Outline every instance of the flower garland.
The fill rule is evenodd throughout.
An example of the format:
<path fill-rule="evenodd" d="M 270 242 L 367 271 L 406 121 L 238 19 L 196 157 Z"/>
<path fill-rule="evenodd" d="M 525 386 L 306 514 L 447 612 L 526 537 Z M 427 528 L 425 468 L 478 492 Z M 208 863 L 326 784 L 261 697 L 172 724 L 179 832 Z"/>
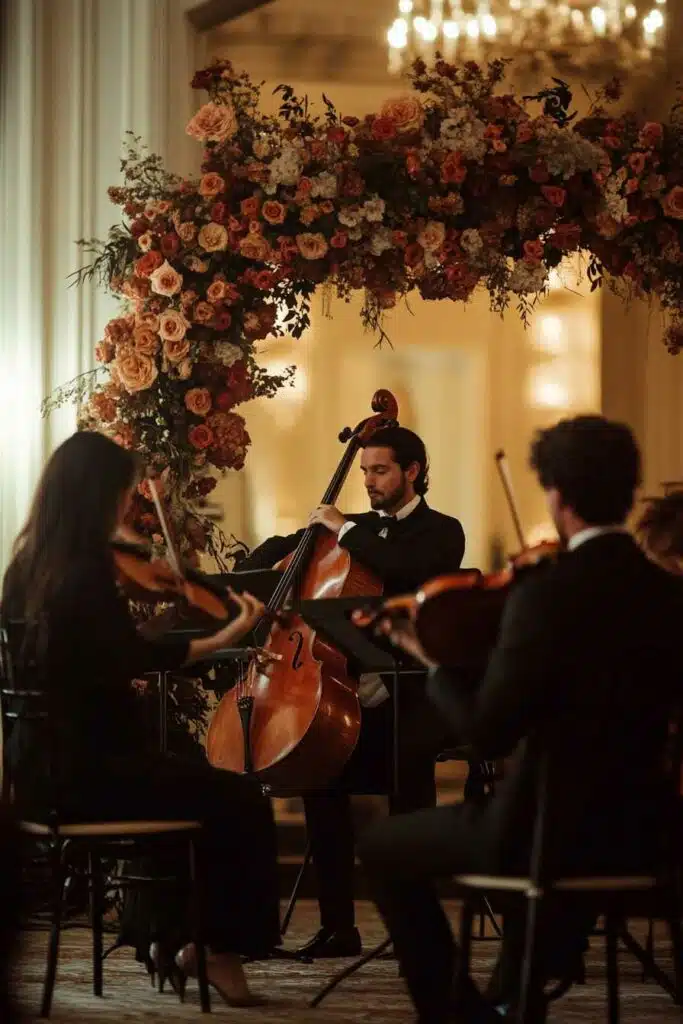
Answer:
<path fill-rule="evenodd" d="M 237 405 L 253 397 L 274 394 L 292 375 L 271 376 L 257 362 L 258 342 L 273 333 L 300 336 L 309 324 L 309 300 L 318 285 L 326 282 L 342 299 L 364 289 L 363 324 L 382 333 L 382 315 L 415 288 L 423 298 L 467 301 L 478 286 L 488 290 L 493 311 L 502 312 L 513 301 L 524 319 L 547 288 L 550 271 L 572 252 L 585 251 L 593 288 L 606 278 L 625 298 L 651 294 L 673 317 L 665 339 L 672 353 L 683 347 L 683 107 L 676 103 L 667 123 L 645 121 L 632 114 L 609 116 L 605 105 L 619 96 L 618 82 L 599 92 L 587 118 L 570 115 L 571 94 L 563 82 L 531 98 L 502 92 L 505 64 L 453 66 L 438 58 L 433 68 L 415 61 L 412 92 L 386 102 L 378 113 L 361 118 L 341 116 L 325 96 L 322 114 L 284 85 L 277 118 L 259 112 L 260 90 L 223 60 L 194 75 L 193 87 L 208 91 L 209 99 L 188 124 L 186 132 L 205 147 L 201 178 L 191 181 L 167 173 L 156 156 L 143 154 L 134 139 L 123 162 L 124 186 L 109 190 L 125 217 L 104 243 L 89 243 L 97 257 L 78 277 L 96 274 L 128 304 L 125 313 L 108 324 L 96 353 L 109 378 L 96 386 L 83 408 L 82 426 L 105 431 L 123 444 L 140 451 L 166 488 L 186 554 L 212 547 L 211 532 L 197 507 L 216 485 L 215 471 L 242 468 L 250 439 Z M 143 484 L 135 525 L 153 536 L 159 527 Z M 91 381 L 87 377 L 56 396 L 84 398 Z"/>

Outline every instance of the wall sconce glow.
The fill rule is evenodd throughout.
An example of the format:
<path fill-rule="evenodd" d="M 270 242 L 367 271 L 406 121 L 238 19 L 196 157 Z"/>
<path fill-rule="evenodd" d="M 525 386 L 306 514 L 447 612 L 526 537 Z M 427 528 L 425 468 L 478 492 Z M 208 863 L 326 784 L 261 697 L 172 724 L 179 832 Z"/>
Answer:
<path fill-rule="evenodd" d="M 545 314 L 538 317 L 536 324 L 536 347 L 549 354 L 556 355 L 564 353 L 567 347 L 567 342 L 564 322 L 560 316 L 552 314 Z"/>
<path fill-rule="evenodd" d="M 538 408 L 561 410 L 571 407 L 569 389 L 558 377 L 555 371 L 551 367 L 537 366 L 531 369 L 529 377 L 529 399 L 532 406 Z"/>

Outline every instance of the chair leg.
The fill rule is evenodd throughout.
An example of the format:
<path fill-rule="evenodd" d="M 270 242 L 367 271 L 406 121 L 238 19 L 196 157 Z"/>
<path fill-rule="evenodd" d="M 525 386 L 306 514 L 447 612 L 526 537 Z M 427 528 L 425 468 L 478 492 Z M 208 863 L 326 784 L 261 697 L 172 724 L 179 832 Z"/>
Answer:
<path fill-rule="evenodd" d="M 93 990 L 95 997 L 103 997 L 103 925 L 104 903 L 104 884 L 101 859 L 96 851 L 90 850 L 88 856 L 88 867 L 90 879 L 90 901 L 92 944 Z"/>
<path fill-rule="evenodd" d="M 471 898 L 465 897 L 461 912 L 459 939 L 459 949 L 455 972 L 453 992 L 456 1008 L 462 1004 L 470 971 L 472 936 L 472 932 L 474 917 L 474 903 Z"/>
<path fill-rule="evenodd" d="M 283 937 L 286 933 L 298 899 L 298 894 L 306 871 L 311 861 L 311 845 L 309 841 L 307 844 L 303 861 L 297 875 L 282 922 L 281 931 Z"/>
<path fill-rule="evenodd" d="M 671 940 L 675 990 L 675 1001 L 677 1005 L 683 1006 L 683 938 L 680 919 L 674 916 L 667 921 Z"/>
<path fill-rule="evenodd" d="M 648 930 L 645 949 L 648 957 L 652 959 L 654 955 L 654 922 L 651 917 L 648 922 Z M 644 983 L 648 980 L 648 973 L 647 969 L 643 964 L 641 975 L 641 982 Z"/>
<path fill-rule="evenodd" d="M 47 962 L 40 1014 L 41 1018 L 49 1018 L 51 1009 L 57 970 L 62 917 L 64 906 L 64 890 L 66 877 L 65 862 L 67 846 L 56 838 L 50 852 L 51 895 L 52 901 L 51 928 L 48 949 Z"/>
<path fill-rule="evenodd" d="M 366 963 L 379 958 L 389 947 L 392 941 L 389 936 L 377 946 L 334 975 L 332 979 L 316 994 L 309 1004 L 309 1008 L 315 1008 L 343 981 L 361 969 Z"/>
<path fill-rule="evenodd" d="M 618 925 L 613 915 L 607 914 L 605 921 L 605 931 L 607 978 L 608 1018 L 609 1024 L 619 1024 L 620 1015 L 619 996 L 618 949 Z"/>
<path fill-rule="evenodd" d="M 527 917 L 525 935 L 524 954 L 521 973 L 519 999 L 515 1021 L 519 1024 L 535 1024 L 540 1020 L 544 1020 L 547 1006 L 543 991 L 542 978 L 539 971 L 537 947 L 541 897 L 541 892 L 535 891 L 527 895 Z"/>
<path fill-rule="evenodd" d="M 203 924 L 203 908 L 200 889 L 200 885 L 197 875 L 197 860 L 195 839 L 191 838 L 189 842 L 189 862 L 191 913 L 192 930 L 197 960 L 197 977 L 199 990 L 201 1009 L 203 1013 L 211 1013 L 209 986 L 207 972 L 205 938 Z"/>

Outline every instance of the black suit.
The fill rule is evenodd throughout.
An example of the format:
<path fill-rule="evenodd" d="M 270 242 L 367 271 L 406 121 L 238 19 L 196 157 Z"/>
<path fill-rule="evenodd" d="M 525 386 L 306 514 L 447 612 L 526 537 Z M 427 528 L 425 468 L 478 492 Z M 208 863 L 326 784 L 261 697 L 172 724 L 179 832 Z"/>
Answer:
<path fill-rule="evenodd" d="M 388 792 L 392 789 L 392 703 L 389 699 L 377 707 L 364 709 L 359 743 L 336 785 L 328 791 L 306 794 L 304 800 L 308 834 L 317 875 L 322 926 L 334 931 L 354 926 L 353 886 L 354 840 L 349 793 Z M 356 525 L 341 538 L 340 546 L 382 579 L 387 596 L 411 591 L 438 575 L 459 569 L 466 545 L 460 521 L 431 509 L 423 499 L 407 517 L 389 522 L 374 512 L 348 515 Z M 405 811 L 434 805 L 435 799 L 434 758 L 449 742 L 448 731 L 425 697 L 424 677 L 412 680 L 400 694 L 403 728 L 399 728 L 399 792 L 391 798 L 391 809 Z M 304 530 L 289 536 L 269 538 L 241 563 L 239 569 L 269 568 L 296 548 Z M 389 531 L 386 539 L 378 534 L 385 526 Z"/>
<path fill-rule="evenodd" d="M 498 641 L 481 684 L 474 692 L 441 669 L 431 674 L 427 691 L 459 738 L 488 759 L 512 755 L 512 763 L 494 798 L 486 806 L 460 805 L 427 810 L 380 823 L 361 842 L 361 859 L 370 874 L 377 902 L 394 940 L 414 1000 L 425 1021 L 445 1019 L 453 964 L 453 938 L 433 887 L 433 879 L 463 871 L 520 873 L 528 870 L 540 738 L 550 753 L 550 855 L 552 867 L 564 872 L 634 870 L 651 862 L 660 802 L 659 771 L 672 703 L 680 693 L 680 627 L 683 611 L 682 582 L 650 563 L 627 534 L 611 533 L 590 539 L 561 557 L 557 565 L 537 570 L 512 593 L 506 607 Z"/>

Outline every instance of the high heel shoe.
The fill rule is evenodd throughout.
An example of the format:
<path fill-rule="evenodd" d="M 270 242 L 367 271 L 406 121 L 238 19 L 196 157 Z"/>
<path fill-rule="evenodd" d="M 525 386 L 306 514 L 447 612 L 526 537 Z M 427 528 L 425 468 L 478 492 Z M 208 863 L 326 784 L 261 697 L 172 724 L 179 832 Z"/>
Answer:
<path fill-rule="evenodd" d="M 243 996 L 230 995 L 212 975 L 212 964 L 207 956 L 207 981 L 225 1003 L 232 1008 L 246 1008 L 266 1005 L 269 1001 L 264 997 L 255 995 L 249 992 Z M 186 947 L 175 956 L 175 963 L 185 979 L 188 977 L 197 978 L 197 968 L 196 953 L 194 949 Z"/>
<path fill-rule="evenodd" d="M 152 986 L 154 987 L 158 976 L 158 993 L 163 993 L 166 980 L 170 983 L 172 990 L 178 995 L 181 1002 L 183 1002 L 186 987 L 187 977 L 175 961 L 173 955 L 162 949 L 158 942 L 153 942 L 150 946 L 148 955 L 147 968 L 149 972 Z"/>

